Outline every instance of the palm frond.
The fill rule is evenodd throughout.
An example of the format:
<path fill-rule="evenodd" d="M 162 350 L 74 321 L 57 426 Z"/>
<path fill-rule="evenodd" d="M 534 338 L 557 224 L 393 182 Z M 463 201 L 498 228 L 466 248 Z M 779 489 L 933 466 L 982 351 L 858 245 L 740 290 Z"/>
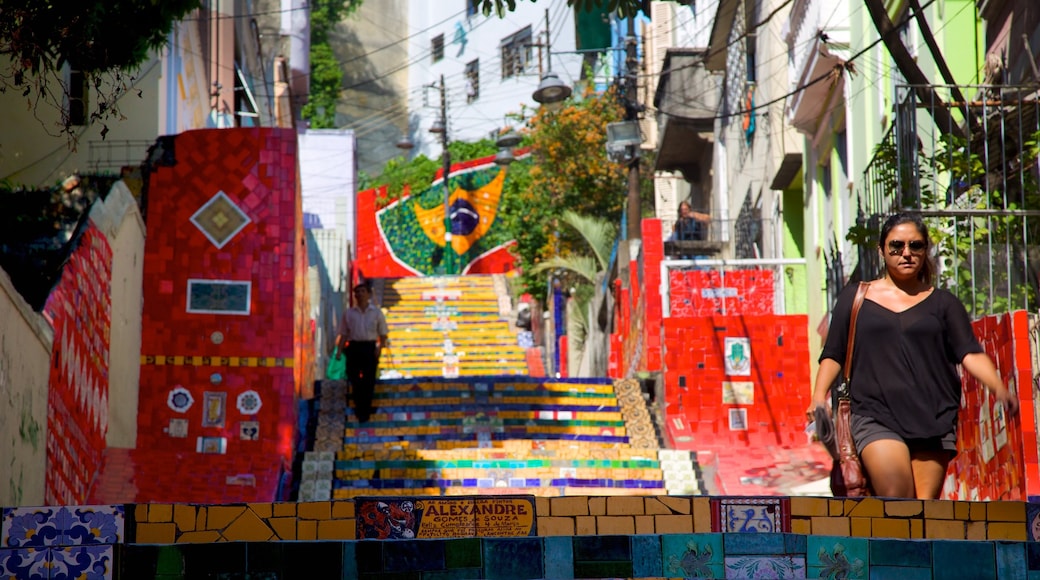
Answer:
<path fill-rule="evenodd" d="M 581 215 L 570 210 L 566 210 L 562 216 L 563 221 L 568 224 L 584 238 L 594 253 L 599 265 L 599 270 L 606 270 L 609 266 L 609 259 L 616 235 L 616 231 L 612 223 L 597 217 Z"/>
<path fill-rule="evenodd" d="M 596 258 L 588 256 L 575 256 L 561 257 L 557 256 L 548 259 L 534 266 L 531 270 L 531 274 L 537 274 L 548 270 L 563 269 L 574 273 L 589 283 L 594 283 L 598 271 Z"/>

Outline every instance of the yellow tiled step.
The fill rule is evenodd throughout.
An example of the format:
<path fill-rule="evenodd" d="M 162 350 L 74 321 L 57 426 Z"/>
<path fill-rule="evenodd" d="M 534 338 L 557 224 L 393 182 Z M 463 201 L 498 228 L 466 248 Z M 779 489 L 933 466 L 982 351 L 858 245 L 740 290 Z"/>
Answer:
<path fill-rule="evenodd" d="M 336 460 L 362 459 L 367 460 L 423 459 L 438 460 L 496 460 L 524 457 L 558 460 L 596 459 L 605 460 L 633 460 L 658 459 L 656 450 L 639 449 L 621 446 L 612 443 L 547 440 L 535 443 L 528 440 L 493 441 L 496 446 L 491 448 L 477 448 L 472 446 L 472 442 L 455 442 L 445 441 L 443 447 L 430 449 L 414 448 L 394 449 L 386 447 L 380 448 L 364 448 L 359 445 L 344 445 L 342 449 L 336 452 Z M 452 447 L 447 444 L 457 445 Z"/>

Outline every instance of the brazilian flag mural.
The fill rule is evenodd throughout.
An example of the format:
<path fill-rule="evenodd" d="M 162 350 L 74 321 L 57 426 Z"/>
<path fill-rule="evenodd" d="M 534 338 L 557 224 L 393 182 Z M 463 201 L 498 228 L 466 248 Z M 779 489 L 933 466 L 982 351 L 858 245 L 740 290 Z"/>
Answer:
<path fill-rule="evenodd" d="M 444 190 L 441 180 L 437 180 L 427 189 L 397 201 L 375 213 L 380 235 L 396 262 L 418 275 L 433 275 L 445 272 L 445 267 L 450 264 L 454 273 L 465 274 L 475 262 L 492 253 L 502 251 L 514 240 L 496 218 L 508 170 L 485 160 L 480 160 L 478 165 L 453 169 L 448 179 L 450 224 L 452 236 L 450 247 L 445 245 Z"/>

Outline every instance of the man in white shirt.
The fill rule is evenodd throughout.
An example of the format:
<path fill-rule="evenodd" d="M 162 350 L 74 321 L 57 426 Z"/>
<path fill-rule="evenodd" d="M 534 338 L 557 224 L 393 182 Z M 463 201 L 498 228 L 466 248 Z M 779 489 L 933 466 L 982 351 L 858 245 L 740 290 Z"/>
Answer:
<path fill-rule="evenodd" d="M 356 286 L 353 290 L 355 305 L 344 312 L 340 320 L 337 339 L 337 345 L 339 352 L 347 356 L 347 380 L 350 382 L 356 417 L 360 423 L 367 423 L 374 410 L 372 404 L 379 360 L 382 348 L 388 346 L 388 327 L 381 309 L 372 304 L 370 300 L 371 296 L 369 288 L 364 284 Z"/>

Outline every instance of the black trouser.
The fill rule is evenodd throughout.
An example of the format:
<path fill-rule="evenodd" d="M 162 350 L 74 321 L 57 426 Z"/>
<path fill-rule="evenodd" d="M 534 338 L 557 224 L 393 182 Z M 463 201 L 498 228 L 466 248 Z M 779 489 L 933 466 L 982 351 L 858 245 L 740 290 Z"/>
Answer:
<path fill-rule="evenodd" d="M 378 357 L 376 351 L 376 341 L 350 341 L 346 347 L 347 366 L 346 379 L 350 382 L 355 411 L 359 421 L 363 423 L 368 421 L 373 409 L 372 405 L 378 362 Z"/>

